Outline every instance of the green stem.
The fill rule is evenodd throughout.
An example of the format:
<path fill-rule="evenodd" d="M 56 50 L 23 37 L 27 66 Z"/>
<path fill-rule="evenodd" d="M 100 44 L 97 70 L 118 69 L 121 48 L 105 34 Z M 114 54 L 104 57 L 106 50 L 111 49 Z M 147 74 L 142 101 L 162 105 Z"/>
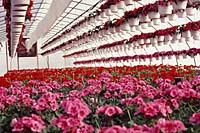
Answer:
<path fill-rule="evenodd" d="M 195 112 L 191 105 L 189 104 L 188 104 L 190 109 L 191 109 L 194 114 Z"/>
<path fill-rule="evenodd" d="M 131 122 L 134 122 L 132 118 L 131 119 L 131 115 L 129 109 L 127 107 L 127 111 L 129 118 L 129 119 L 131 123 L 132 125 L 133 123 Z"/>
<path fill-rule="evenodd" d="M 98 115 L 95 119 L 95 123 L 96 123 L 98 129 L 100 129 L 100 126 L 97 119 L 98 119 Z"/>

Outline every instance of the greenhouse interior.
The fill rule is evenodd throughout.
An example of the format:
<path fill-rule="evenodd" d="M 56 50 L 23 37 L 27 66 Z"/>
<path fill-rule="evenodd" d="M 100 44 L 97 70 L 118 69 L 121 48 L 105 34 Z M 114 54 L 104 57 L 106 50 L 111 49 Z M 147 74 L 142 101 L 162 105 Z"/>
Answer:
<path fill-rule="evenodd" d="M 200 133 L 200 0 L 0 0 L 0 133 L 9 133 L 13 132 L 26 133 L 35 133 L 39 132 L 44 133 Z"/>

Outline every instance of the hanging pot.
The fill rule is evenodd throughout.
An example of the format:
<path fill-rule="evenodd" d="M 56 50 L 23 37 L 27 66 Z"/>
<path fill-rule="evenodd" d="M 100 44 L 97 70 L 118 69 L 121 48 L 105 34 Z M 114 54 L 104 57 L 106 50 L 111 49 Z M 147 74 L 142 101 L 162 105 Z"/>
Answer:
<path fill-rule="evenodd" d="M 117 8 L 120 9 L 124 9 L 126 6 L 124 1 L 121 1 L 117 3 Z"/>
<path fill-rule="evenodd" d="M 136 30 L 135 26 L 132 26 L 131 28 L 131 32 L 135 32 Z"/>
<path fill-rule="evenodd" d="M 140 44 L 144 44 L 144 39 L 138 39 L 138 43 Z"/>
<path fill-rule="evenodd" d="M 173 37 L 174 40 L 179 40 L 181 38 L 181 34 L 174 34 Z"/>
<path fill-rule="evenodd" d="M 124 1 L 126 5 L 126 6 L 133 5 L 133 0 L 124 0 Z"/>
<path fill-rule="evenodd" d="M 130 26 L 135 26 L 139 25 L 139 19 L 137 18 L 132 18 L 128 19 L 128 21 Z"/>
<path fill-rule="evenodd" d="M 174 44 L 178 43 L 178 40 L 174 39 L 173 40 L 172 38 L 171 43 Z"/>
<path fill-rule="evenodd" d="M 161 15 L 165 15 L 172 14 L 173 6 L 172 5 L 168 5 L 164 6 L 158 5 L 158 11 L 160 14 Z"/>
<path fill-rule="evenodd" d="M 150 42 L 150 39 L 148 38 L 146 39 L 144 39 L 144 43 L 147 44 L 151 43 Z"/>
<path fill-rule="evenodd" d="M 142 29 L 147 29 L 148 27 L 148 23 L 142 23 L 141 26 Z"/>
<path fill-rule="evenodd" d="M 173 13 L 175 14 L 172 14 L 168 15 L 169 20 L 172 21 L 176 21 L 178 18 L 177 14 Z"/>
<path fill-rule="evenodd" d="M 182 36 L 179 40 L 180 43 L 185 43 L 185 38 L 183 37 Z"/>
<path fill-rule="evenodd" d="M 112 28 L 109 28 L 110 33 L 112 33 L 112 34 L 116 32 L 115 29 L 115 27 L 110 27 Z"/>
<path fill-rule="evenodd" d="M 163 42 L 165 38 L 163 35 L 162 36 L 158 36 L 157 38 L 158 42 Z"/>
<path fill-rule="evenodd" d="M 160 18 L 160 16 L 159 12 L 149 12 L 148 15 L 150 19 L 156 19 Z"/>
<path fill-rule="evenodd" d="M 106 14 L 107 13 L 103 12 L 100 14 L 102 19 L 100 20 L 107 18 Z"/>
<path fill-rule="evenodd" d="M 125 23 L 121 25 L 120 28 L 121 30 L 126 31 L 130 31 L 130 27 L 129 23 Z"/>
<path fill-rule="evenodd" d="M 200 36 L 200 30 L 192 30 L 190 31 L 192 36 Z"/>
<path fill-rule="evenodd" d="M 111 9 L 105 9 L 106 15 L 108 16 L 112 16 L 113 14 L 111 11 Z"/>
<path fill-rule="evenodd" d="M 186 13 L 188 16 L 192 16 L 195 15 L 196 11 L 197 11 L 196 8 L 192 7 L 188 7 L 190 8 L 186 8 Z"/>
<path fill-rule="evenodd" d="M 162 17 L 161 20 L 162 23 L 167 23 L 169 21 L 168 17 Z"/>
<path fill-rule="evenodd" d="M 158 42 L 156 38 L 150 38 L 151 44 L 157 44 Z"/>
<path fill-rule="evenodd" d="M 166 35 L 164 41 L 167 41 L 165 42 L 170 41 L 172 40 L 172 36 L 170 35 Z"/>
<path fill-rule="evenodd" d="M 194 38 L 193 36 L 194 40 L 200 40 L 200 36 L 194 36 Z"/>
<path fill-rule="evenodd" d="M 186 11 L 178 11 L 177 13 L 179 18 L 185 18 L 187 14 L 186 15 Z"/>
<path fill-rule="evenodd" d="M 118 10 L 117 5 L 111 5 L 110 8 L 113 14 L 114 13 L 118 13 Z"/>
<path fill-rule="evenodd" d="M 148 13 L 145 17 L 145 15 L 139 15 L 140 22 L 150 22 L 151 21 L 148 15 Z"/>
<path fill-rule="evenodd" d="M 186 0 L 182 1 L 176 0 L 176 4 L 174 1 L 173 4 L 173 9 L 176 10 L 182 10 L 186 9 L 188 1 Z"/>
<path fill-rule="evenodd" d="M 12 7 L 14 5 L 23 5 L 21 4 L 26 5 L 28 6 L 30 4 L 30 0 L 11 0 Z"/>
<path fill-rule="evenodd" d="M 187 38 L 191 37 L 191 33 L 188 29 L 187 31 L 182 32 L 182 36 L 186 38 Z"/>
<path fill-rule="evenodd" d="M 158 19 L 153 19 L 153 24 L 156 25 L 160 25 L 161 21 L 159 17 Z"/>

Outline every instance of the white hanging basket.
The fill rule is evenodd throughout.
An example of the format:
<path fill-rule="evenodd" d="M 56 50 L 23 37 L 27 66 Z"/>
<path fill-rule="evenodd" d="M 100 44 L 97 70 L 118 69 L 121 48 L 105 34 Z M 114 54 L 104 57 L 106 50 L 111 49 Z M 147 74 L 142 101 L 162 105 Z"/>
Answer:
<path fill-rule="evenodd" d="M 131 32 L 135 32 L 136 31 L 136 27 L 134 26 L 131 27 Z"/>
<path fill-rule="evenodd" d="M 144 39 L 144 43 L 147 44 L 151 43 L 150 42 L 150 39 L 148 38 L 146 39 Z"/>
<path fill-rule="evenodd" d="M 179 18 L 185 18 L 187 14 L 186 15 L 186 11 L 178 11 L 177 14 Z"/>
<path fill-rule="evenodd" d="M 107 18 L 106 14 L 107 13 L 103 12 L 100 14 L 102 19 L 100 20 Z"/>
<path fill-rule="evenodd" d="M 148 27 L 148 23 L 142 23 L 141 26 L 142 29 L 147 29 Z"/>
<path fill-rule="evenodd" d="M 108 16 L 112 16 L 113 14 L 111 11 L 111 9 L 105 9 L 106 15 Z"/>
<path fill-rule="evenodd" d="M 174 40 L 179 40 L 181 38 L 181 34 L 174 34 L 173 37 Z"/>
<path fill-rule="evenodd" d="M 158 36 L 157 38 L 158 42 L 163 42 L 165 38 L 164 36 Z"/>
<path fill-rule="evenodd" d="M 31 0 L 11 0 L 11 4 L 14 5 L 23 5 L 21 4 L 29 5 L 30 1 Z"/>
<path fill-rule="evenodd" d="M 162 23 L 167 23 L 169 21 L 168 17 L 162 17 L 161 20 Z"/>
<path fill-rule="evenodd" d="M 26 11 L 14 11 L 12 10 L 11 12 L 12 16 L 17 15 L 25 16 L 26 15 Z"/>
<path fill-rule="evenodd" d="M 150 22 L 151 21 L 148 15 L 148 13 L 145 17 L 145 15 L 139 15 L 140 22 Z"/>
<path fill-rule="evenodd" d="M 156 25 L 160 25 L 161 21 L 159 18 L 157 19 L 153 19 L 153 24 Z"/>
<path fill-rule="evenodd" d="M 157 44 L 158 42 L 156 38 L 150 38 L 150 42 L 153 44 Z"/>
<path fill-rule="evenodd" d="M 160 18 L 160 16 L 159 12 L 149 12 L 148 15 L 150 19 L 156 19 Z"/>
<path fill-rule="evenodd" d="M 193 36 L 194 40 L 200 40 L 200 36 L 194 36 L 194 38 Z"/>
<path fill-rule="evenodd" d="M 173 9 L 176 10 L 182 10 L 186 9 L 188 1 L 186 0 L 182 1 L 176 0 L 176 4 L 174 1 L 173 4 Z"/>
<path fill-rule="evenodd" d="M 174 39 L 173 40 L 172 38 L 171 43 L 174 44 L 178 43 L 178 40 Z"/>
<path fill-rule="evenodd" d="M 120 33 L 120 26 L 116 27 L 115 26 L 116 33 Z"/>
<path fill-rule="evenodd" d="M 187 55 L 186 54 L 182 54 L 183 59 L 186 59 L 187 57 Z"/>
<path fill-rule="evenodd" d="M 138 39 L 138 43 L 140 44 L 144 44 L 144 39 Z"/>
<path fill-rule="evenodd" d="M 172 14 L 168 15 L 168 19 L 171 21 L 176 21 L 178 17 L 177 14 L 173 13 L 175 14 Z"/>
<path fill-rule="evenodd" d="M 192 36 L 200 36 L 200 30 L 193 30 L 191 31 L 190 31 Z"/>
<path fill-rule="evenodd" d="M 114 13 L 118 13 L 118 10 L 117 5 L 111 5 L 110 8 L 113 14 Z"/>
<path fill-rule="evenodd" d="M 95 18 L 97 21 L 102 21 L 101 14 Z"/>
<path fill-rule="evenodd" d="M 153 22 L 153 21 L 149 22 L 148 23 L 148 27 L 152 27 L 154 25 Z"/>
<path fill-rule="evenodd" d="M 133 0 L 124 0 L 124 1 L 126 5 L 126 6 L 133 5 Z"/>
<path fill-rule="evenodd" d="M 190 38 L 191 36 L 191 32 L 189 30 L 187 31 L 182 32 L 182 36 L 186 38 Z"/>
<path fill-rule="evenodd" d="M 112 34 L 116 32 L 115 29 L 115 27 L 111 27 L 110 29 L 109 27 L 109 30 Z"/>
<path fill-rule="evenodd" d="M 117 3 L 117 8 L 120 9 L 124 9 L 126 6 L 124 1 L 119 1 L 121 2 Z"/>
<path fill-rule="evenodd" d="M 182 36 L 179 40 L 180 43 L 185 43 L 185 38 L 183 37 Z"/>
<path fill-rule="evenodd" d="M 25 19 L 25 17 L 11 17 L 11 22 L 19 22 L 24 23 Z"/>
<path fill-rule="evenodd" d="M 130 31 L 130 27 L 129 23 L 125 23 L 121 25 L 120 28 L 121 30 L 126 31 Z"/>
<path fill-rule="evenodd" d="M 196 8 L 190 7 L 191 8 L 186 8 L 186 14 L 189 16 L 194 16 L 196 12 Z"/>
<path fill-rule="evenodd" d="M 158 5 L 158 10 L 161 15 L 165 15 L 172 14 L 173 6 L 171 5 L 164 6 Z"/>
<path fill-rule="evenodd" d="M 167 41 L 165 42 L 170 41 L 172 40 L 172 36 L 170 35 L 166 35 L 164 41 Z"/>
<path fill-rule="evenodd" d="M 137 18 L 132 18 L 128 19 L 128 21 L 130 26 L 135 26 L 139 25 L 139 19 Z"/>

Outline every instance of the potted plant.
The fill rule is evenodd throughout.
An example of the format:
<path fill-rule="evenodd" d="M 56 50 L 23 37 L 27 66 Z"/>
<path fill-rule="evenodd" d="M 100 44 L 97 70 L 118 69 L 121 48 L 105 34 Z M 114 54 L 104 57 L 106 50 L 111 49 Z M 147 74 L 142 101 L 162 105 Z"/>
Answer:
<path fill-rule="evenodd" d="M 172 0 L 161 0 L 163 1 L 159 0 L 161 1 L 157 1 L 158 7 L 158 12 L 162 15 L 164 15 L 171 14 L 173 9 L 172 2 Z"/>
<path fill-rule="evenodd" d="M 173 9 L 176 10 L 182 10 L 186 9 L 188 1 L 189 0 L 175 0 L 173 3 Z"/>

